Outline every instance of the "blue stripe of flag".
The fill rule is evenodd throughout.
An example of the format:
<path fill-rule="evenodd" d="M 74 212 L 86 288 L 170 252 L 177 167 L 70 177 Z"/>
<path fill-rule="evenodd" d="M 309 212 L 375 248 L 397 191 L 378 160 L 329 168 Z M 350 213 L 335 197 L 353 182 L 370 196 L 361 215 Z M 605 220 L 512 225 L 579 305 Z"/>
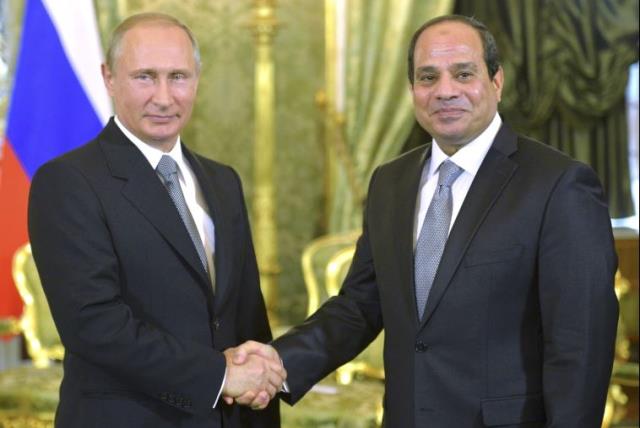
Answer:
<path fill-rule="evenodd" d="M 102 125 L 91 103 L 74 72 L 61 44 L 57 31 L 41 0 L 28 0 L 26 6 L 21 45 L 17 63 L 13 90 L 9 108 L 6 133 L 27 175 L 31 178 L 38 167 L 48 160 L 82 144 L 93 138 L 101 130 Z"/>

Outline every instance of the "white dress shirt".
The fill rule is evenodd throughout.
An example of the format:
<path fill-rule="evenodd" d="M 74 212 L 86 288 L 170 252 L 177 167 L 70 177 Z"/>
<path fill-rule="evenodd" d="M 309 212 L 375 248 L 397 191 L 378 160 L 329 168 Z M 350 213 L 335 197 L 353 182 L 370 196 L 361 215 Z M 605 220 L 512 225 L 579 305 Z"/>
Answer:
<path fill-rule="evenodd" d="M 439 176 L 439 167 L 445 160 L 449 159 L 464 170 L 452 185 L 452 213 L 449 231 L 451 230 L 470 187 L 478 170 L 491 146 L 502 124 L 500 116 L 497 112 L 490 125 L 476 138 L 458 150 L 451 158 L 446 155 L 434 140 L 432 144 L 431 156 L 425 163 L 423 169 L 417 197 L 416 210 L 414 220 L 414 250 L 429 206 L 437 185 Z"/>

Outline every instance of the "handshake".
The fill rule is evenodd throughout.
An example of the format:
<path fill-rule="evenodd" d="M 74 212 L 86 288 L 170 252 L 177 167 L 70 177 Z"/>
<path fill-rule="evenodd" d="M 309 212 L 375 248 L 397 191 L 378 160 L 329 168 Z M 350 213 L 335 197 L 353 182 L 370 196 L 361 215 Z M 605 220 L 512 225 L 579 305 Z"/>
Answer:
<path fill-rule="evenodd" d="M 275 395 L 282 390 L 286 377 L 286 373 L 281 360 L 277 352 L 272 346 L 253 341 L 249 341 L 237 347 L 228 349 L 224 351 L 227 366 L 226 379 L 222 391 L 222 397 L 228 405 L 235 403 L 248 406 L 255 410 L 264 409 Z"/>

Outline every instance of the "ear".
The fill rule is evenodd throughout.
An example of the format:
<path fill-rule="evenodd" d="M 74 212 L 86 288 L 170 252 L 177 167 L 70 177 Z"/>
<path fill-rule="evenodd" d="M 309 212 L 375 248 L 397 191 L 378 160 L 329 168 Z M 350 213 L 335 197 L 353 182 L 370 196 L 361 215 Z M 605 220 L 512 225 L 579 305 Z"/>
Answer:
<path fill-rule="evenodd" d="M 501 95 L 504 83 L 504 72 L 502 66 L 499 66 L 499 68 L 493 78 L 492 81 L 496 94 L 496 98 L 499 103 L 501 100 Z"/>
<path fill-rule="evenodd" d="M 105 62 L 101 66 L 101 72 L 105 86 L 110 96 L 113 96 L 113 73 L 109 68 Z"/>

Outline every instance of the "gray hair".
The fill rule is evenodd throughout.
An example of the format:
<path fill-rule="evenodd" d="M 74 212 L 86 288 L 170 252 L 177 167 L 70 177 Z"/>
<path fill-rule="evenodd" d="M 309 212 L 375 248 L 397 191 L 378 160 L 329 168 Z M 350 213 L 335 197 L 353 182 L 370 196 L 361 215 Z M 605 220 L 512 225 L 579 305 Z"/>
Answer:
<path fill-rule="evenodd" d="M 197 71 L 200 72 L 201 63 L 201 59 L 199 47 L 196 39 L 191 30 L 182 22 L 176 18 L 170 15 L 161 13 L 141 13 L 130 16 L 123 21 L 116 27 L 111 36 L 106 55 L 106 65 L 110 70 L 114 70 L 114 66 L 117 58 L 120 54 L 122 38 L 127 31 L 138 25 L 151 23 L 178 27 L 185 31 L 191 42 L 193 49 L 193 55 L 195 62 Z"/>

